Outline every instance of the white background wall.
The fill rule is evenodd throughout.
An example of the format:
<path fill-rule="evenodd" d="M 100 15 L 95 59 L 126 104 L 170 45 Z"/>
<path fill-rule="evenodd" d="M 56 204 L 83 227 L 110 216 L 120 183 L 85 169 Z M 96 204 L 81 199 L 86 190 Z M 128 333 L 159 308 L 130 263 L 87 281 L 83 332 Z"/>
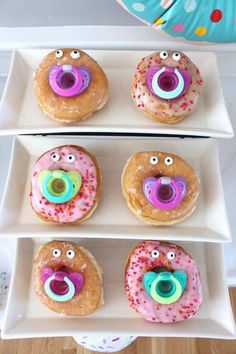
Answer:
<path fill-rule="evenodd" d="M 125 11 L 122 8 L 115 0 L 68 0 L 64 1 L 56 0 L 0 0 L 0 27 L 18 27 L 41 26 L 62 26 L 85 25 L 140 25 L 141 23 Z"/>

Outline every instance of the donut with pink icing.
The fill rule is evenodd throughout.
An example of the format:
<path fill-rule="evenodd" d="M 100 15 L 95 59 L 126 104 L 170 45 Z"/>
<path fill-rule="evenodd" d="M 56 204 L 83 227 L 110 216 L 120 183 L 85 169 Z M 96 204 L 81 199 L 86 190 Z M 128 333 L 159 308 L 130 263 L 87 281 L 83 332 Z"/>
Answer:
<path fill-rule="evenodd" d="M 32 170 L 30 198 L 31 205 L 36 214 L 44 220 L 49 222 L 64 223 L 68 223 L 81 222 L 90 216 L 97 206 L 101 187 L 101 172 L 96 160 L 90 153 L 80 146 L 70 145 L 65 145 L 54 148 L 40 156 Z"/>
<path fill-rule="evenodd" d="M 197 264 L 183 248 L 177 245 L 165 242 L 153 241 L 143 241 L 136 246 L 130 253 L 126 267 L 125 274 L 125 287 L 130 305 L 141 315 L 147 320 L 154 322 L 171 323 L 181 321 L 192 317 L 197 313 L 201 305 L 203 297 L 200 277 Z"/>
<path fill-rule="evenodd" d="M 138 64 L 132 84 L 131 93 L 136 106 L 140 111 L 153 120 L 169 124 L 177 123 L 192 113 L 197 108 L 200 97 L 202 93 L 203 80 L 199 70 L 186 54 L 178 52 L 162 50 L 162 51 L 153 53 L 146 57 L 142 58 Z"/>

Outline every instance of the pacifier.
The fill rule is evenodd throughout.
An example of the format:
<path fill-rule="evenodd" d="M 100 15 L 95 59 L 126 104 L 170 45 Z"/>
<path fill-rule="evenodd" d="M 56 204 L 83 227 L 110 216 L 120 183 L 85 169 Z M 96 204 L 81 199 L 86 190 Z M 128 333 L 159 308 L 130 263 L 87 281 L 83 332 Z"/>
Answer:
<path fill-rule="evenodd" d="M 71 97 L 79 95 L 87 89 L 90 84 L 92 79 L 92 75 L 90 69 L 87 67 L 78 67 L 74 65 L 55 65 L 50 68 L 49 75 L 49 83 L 53 91 L 60 96 L 67 97 Z"/>
<path fill-rule="evenodd" d="M 187 278 L 186 273 L 182 270 L 178 270 L 173 273 L 167 271 L 163 271 L 156 273 L 152 271 L 145 273 L 143 280 L 144 286 L 147 293 L 157 302 L 161 304 L 171 304 L 177 301 L 182 295 L 186 288 L 187 282 Z"/>
<path fill-rule="evenodd" d="M 68 268 L 64 267 L 58 271 L 53 271 L 50 267 L 45 267 L 42 272 L 42 280 L 44 284 L 44 289 L 47 296 L 53 300 L 59 302 L 65 302 L 71 300 L 75 295 L 79 293 L 82 288 L 84 284 L 84 279 L 82 273 L 78 272 L 71 272 Z"/>
<path fill-rule="evenodd" d="M 70 172 L 65 172 L 61 170 L 56 170 L 52 171 L 48 170 L 42 170 L 39 175 L 38 180 L 39 186 L 42 194 L 49 202 L 57 204 L 67 202 L 73 198 L 77 195 L 81 187 L 82 182 L 82 178 L 78 171 L 74 170 L 68 171 Z"/>
<path fill-rule="evenodd" d="M 183 200 L 186 194 L 186 188 L 187 190 L 186 181 L 184 177 L 170 177 L 164 176 L 159 178 L 153 177 L 149 177 L 144 180 L 143 185 L 143 191 L 145 196 L 150 203 L 159 209 L 166 210 L 170 210 L 175 208 L 179 206 Z"/>
<path fill-rule="evenodd" d="M 191 76 L 188 70 L 184 69 L 180 69 L 172 67 L 166 67 L 152 66 L 148 71 L 146 77 L 146 82 L 149 90 L 155 95 L 163 99 L 167 99 L 168 100 L 178 98 L 182 96 L 186 93 L 189 88 L 191 80 Z"/>

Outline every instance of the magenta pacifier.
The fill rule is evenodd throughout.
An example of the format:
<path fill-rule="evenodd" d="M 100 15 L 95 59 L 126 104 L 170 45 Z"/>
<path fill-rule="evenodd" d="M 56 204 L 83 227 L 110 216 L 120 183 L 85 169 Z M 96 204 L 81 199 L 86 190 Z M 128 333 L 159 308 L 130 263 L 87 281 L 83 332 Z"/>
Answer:
<path fill-rule="evenodd" d="M 84 279 L 82 273 L 78 272 L 71 272 L 68 268 L 64 267 L 61 270 L 55 271 L 48 267 L 45 267 L 42 272 L 42 280 L 44 284 L 44 290 L 48 297 L 55 301 L 62 302 L 68 301 L 72 299 L 82 288 L 84 283 Z"/>
<path fill-rule="evenodd" d="M 180 69 L 172 67 L 166 67 L 152 66 L 148 71 L 146 77 L 146 83 L 150 91 L 155 95 L 163 99 L 173 99 L 178 98 L 182 96 L 186 93 L 189 88 L 191 81 L 191 76 L 188 70 L 184 69 Z"/>
<path fill-rule="evenodd" d="M 158 178 L 154 177 L 149 177 L 145 179 L 143 185 L 143 189 L 145 196 L 150 203 L 159 209 L 166 210 L 170 210 L 175 208 L 179 206 L 183 200 L 186 194 L 186 181 L 184 177 L 176 177 L 172 178 L 172 177 L 163 176 Z"/>
<path fill-rule="evenodd" d="M 90 69 L 87 67 L 79 67 L 72 65 L 55 65 L 50 68 L 49 75 L 49 83 L 53 91 L 60 96 L 67 97 L 71 97 L 79 95 L 87 89 L 91 82 L 92 76 Z"/>

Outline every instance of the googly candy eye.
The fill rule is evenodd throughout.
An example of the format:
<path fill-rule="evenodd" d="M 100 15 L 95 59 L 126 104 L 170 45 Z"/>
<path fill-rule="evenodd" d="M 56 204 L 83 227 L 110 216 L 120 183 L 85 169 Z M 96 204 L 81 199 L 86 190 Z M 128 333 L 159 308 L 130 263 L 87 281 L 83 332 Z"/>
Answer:
<path fill-rule="evenodd" d="M 70 56 L 74 59 L 76 59 L 80 57 L 80 54 L 78 50 L 73 50 L 70 54 Z"/>
<path fill-rule="evenodd" d="M 177 53 L 177 52 L 172 55 L 173 60 L 178 61 L 182 58 L 181 57 L 180 53 Z"/>
<path fill-rule="evenodd" d="M 72 250 L 68 250 L 66 256 L 67 254 L 67 257 L 71 259 L 74 258 L 75 254 L 76 253 Z"/>
<path fill-rule="evenodd" d="M 170 260 L 174 259 L 175 257 L 175 253 L 173 252 L 168 252 L 167 254 L 167 258 Z"/>
<path fill-rule="evenodd" d="M 61 50 L 57 50 L 55 54 L 56 58 L 60 58 L 63 57 L 63 51 Z"/>
<path fill-rule="evenodd" d="M 173 164 L 173 158 L 171 157 L 166 157 L 165 160 L 164 159 L 166 165 L 169 166 Z"/>
<path fill-rule="evenodd" d="M 158 258 L 159 256 L 159 251 L 157 250 L 153 250 L 151 254 L 153 258 Z"/>
<path fill-rule="evenodd" d="M 54 153 L 51 155 L 51 159 L 55 162 L 59 161 L 60 159 L 60 155 L 58 153 Z"/>
<path fill-rule="evenodd" d="M 154 156 L 153 155 L 150 159 L 150 163 L 153 165 L 156 165 L 158 162 L 158 157 Z"/>
<path fill-rule="evenodd" d="M 168 57 L 168 52 L 166 51 L 161 51 L 160 54 L 160 58 L 163 59 L 167 59 Z"/>
<path fill-rule="evenodd" d="M 69 154 L 67 157 L 67 161 L 70 162 L 74 162 L 75 160 L 75 156 L 73 154 Z"/>
<path fill-rule="evenodd" d="M 58 249 L 54 249 L 53 252 L 53 256 L 55 257 L 59 257 L 61 255 L 61 251 Z"/>

